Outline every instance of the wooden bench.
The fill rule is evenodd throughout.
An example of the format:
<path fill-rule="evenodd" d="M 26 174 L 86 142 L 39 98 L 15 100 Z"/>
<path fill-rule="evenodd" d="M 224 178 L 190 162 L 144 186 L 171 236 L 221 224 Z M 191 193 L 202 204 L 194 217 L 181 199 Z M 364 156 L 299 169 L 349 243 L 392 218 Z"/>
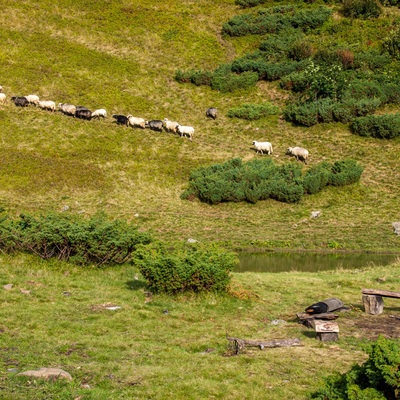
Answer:
<path fill-rule="evenodd" d="M 368 289 L 362 289 L 362 298 L 364 309 L 366 313 L 374 315 L 378 315 L 382 313 L 384 304 L 383 297 L 396 298 L 400 299 L 400 293 L 382 290 Z"/>

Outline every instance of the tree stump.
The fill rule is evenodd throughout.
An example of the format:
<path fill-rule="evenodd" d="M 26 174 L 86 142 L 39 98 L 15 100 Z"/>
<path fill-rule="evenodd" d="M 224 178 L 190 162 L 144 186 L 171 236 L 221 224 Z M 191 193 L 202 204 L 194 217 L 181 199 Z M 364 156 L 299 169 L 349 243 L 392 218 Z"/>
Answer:
<path fill-rule="evenodd" d="M 382 313 L 383 312 L 384 302 L 382 296 L 378 295 L 367 295 L 363 294 L 362 297 L 363 305 L 366 313 L 374 315 L 378 315 Z"/>
<path fill-rule="evenodd" d="M 338 322 L 333 321 L 315 320 L 315 319 L 311 321 L 311 324 L 314 329 L 316 333 L 316 337 L 318 340 L 325 341 L 334 341 L 338 340 L 339 336 L 338 334 L 339 332 L 339 327 L 337 323 Z"/>

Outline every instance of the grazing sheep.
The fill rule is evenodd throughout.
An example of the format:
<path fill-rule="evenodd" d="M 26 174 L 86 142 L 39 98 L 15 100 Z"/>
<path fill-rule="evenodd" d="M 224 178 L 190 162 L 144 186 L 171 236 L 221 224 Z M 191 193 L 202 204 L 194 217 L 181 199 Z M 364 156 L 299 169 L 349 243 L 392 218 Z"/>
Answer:
<path fill-rule="evenodd" d="M 217 117 L 217 108 L 208 108 L 206 112 L 206 116 L 210 118 L 216 119 Z"/>
<path fill-rule="evenodd" d="M 76 119 L 77 118 L 89 120 L 91 119 L 92 115 L 91 111 L 85 107 L 79 106 L 81 107 L 77 107 L 75 114 Z"/>
<path fill-rule="evenodd" d="M 115 114 L 111 116 L 116 120 L 115 122 L 120 125 L 124 125 L 128 126 L 128 118 L 126 116 L 122 115 L 117 115 Z"/>
<path fill-rule="evenodd" d="M 77 109 L 75 105 L 64 103 L 59 103 L 58 107 L 60 111 L 66 115 L 70 115 L 74 117 Z"/>
<path fill-rule="evenodd" d="M 193 138 L 194 132 L 194 128 L 190 126 L 184 126 L 178 125 L 177 128 L 177 132 L 179 133 L 180 137 L 182 137 L 187 136 L 191 141 Z"/>
<path fill-rule="evenodd" d="M 162 132 L 163 128 L 163 121 L 159 120 L 151 120 L 145 122 L 146 126 L 147 129 L 147 127 L 150 128 L 152 130 Z"/>
<path fill-rule="evenodd" d="M 127 116 L 128 120 L 128 126 L 137 127 L 144 129 L 146 126 L 146 121 L 142 118 L 134 117 L 130 114 Z"/>
<path fill-rule="evenodd" d="M 107 111 L 104 109 L 98 109 L 93 112 L 92 113 L 92 118 L 96 118 L 100 119 L 100 117 L 105 118 L 107 117 Z"/>
<path fill-rule="evenodd" d="M 6 102 L 6 96 L 5 94 L 0 92 L 0 104 L 5 104 Z"/>
<path fill-rule="evenodd" d="M 56 111 L 56 105 L 54 101 L 40 101 L 39 99 L 38 104 L 38 105 L 41 109 L 48 110 L 54 112 Z"/>
<path fill-rule="evenodd" d="M 272 144 L 269 142 L 263 142 L 253 141 L 252 143 L 254 146 L 256 150 L 256 154 L 257 153 L 265 154 L 264 153 L 265 150 L 266 154 L 272 154 L 273 152 Z"/>
<path fill-rule="evenodd" d="M 163 126 L 166 131 L 169 132 L 177 133 L 177 128 L 179 125 L 179 123 L 175 121 L 171 121 L 166 118 L 164 118 L 163 122 Z"/>
<path fill-rule="evenodd" d="M 38 106 L 38 104 L 40 100 L 38 96 L 36 95 L 29 95 L 24 97 L 28 100 L 29 104 L 34 104 L 32 105 Z"/>
<path fill-rule="evenodd" d="M 307 164 L 307 161 L 309 154 L 308 150 L 304 149 L 306 148 L 299 147 L 289 147 L 286 152 L 286 155 L 294 156 L 298 161 L 300 160 Z"/>
<path fill-rule="evenodd" d="M 27 107 L 29 104 L 28 100 L 24 97 L 20 96 L 12 96 L 11 99 L 17 107 Z"/>

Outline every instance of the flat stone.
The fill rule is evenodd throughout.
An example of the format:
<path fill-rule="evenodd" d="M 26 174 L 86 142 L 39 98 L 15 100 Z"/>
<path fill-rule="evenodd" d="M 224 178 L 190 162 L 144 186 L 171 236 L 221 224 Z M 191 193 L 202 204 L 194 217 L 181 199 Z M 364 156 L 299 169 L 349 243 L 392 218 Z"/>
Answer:
<path fill-rule="evenodd" d="M 19 373 L 18 376 L 25 376 L 37 378 L 50 379 L 65 379 L 69 381 L 72 381 L 72 376 L 67 372 L 61 369 L 57 368 L 46 368 L 44 367 L 37 370 L 31 370 Z"/>
<path fill-rule="evenodd" d="M 2 287 L 6 290 L 11 290 L 13 286 L 13 284 L 7 284 Z"/>
<path fill-rule="evenodd" d="M 400 222 L 392 222 L 392 224 L 394 231 L 395 234 L 400 235 Z"/>

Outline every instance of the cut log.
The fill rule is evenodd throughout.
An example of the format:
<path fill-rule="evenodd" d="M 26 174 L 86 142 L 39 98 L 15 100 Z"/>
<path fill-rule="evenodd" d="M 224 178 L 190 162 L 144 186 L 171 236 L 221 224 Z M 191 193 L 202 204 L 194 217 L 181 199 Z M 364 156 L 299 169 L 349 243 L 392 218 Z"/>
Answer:
<path fill-rule="evenodd" d="M 396 298 L 400 298 L 400 293 L 398 292 L 387 291 L 383 290 L 367 289 L 362 289 L 362 294 L 365 295 L 376 295 L 384 297 Z"/>
<path fill-rule="evenodd" d="M 337 314 L 331 313 L 329 313 L 311 314 L 305 313 L 296 313 L 297 317 L 301 320 L 311 320 L 315 319 L 332 320 L 337 319 L 339 316 Z"/>
<path fill-rule="evenodd" d="M 369 314 L 375 315 L 379 315 L 383 312 L 384 302 L 382 297 L 378 295 L 369 295 L 363 294 L 362 297 L 363 304 L 365 312 Z"/>
<path fill-rule="evenodd" d="M 334 341 L 338 340 L 339 327 L 337 323 L 338 322 L 331 321 L 315 320 L 315 319 L 311 321 L 311 324 L 314 329 L 316 333 L 316 337 L 318 340 L 325 341 Z"/>
<path fill-rule="evenodd" d="M 316 303 L 308 307 L 307 307 L 305 311 L 310 314 L 317 314 L 331 312 L 343 307 L 343 303 L 340 299 L 334 298 L 329 298 L 329 299 Z"/>
<path fill-rule="evenodd" d="M 237 354 L 246 347 L 259 347 L 261 350 L 265 348 L 288 347 L 297 346 L 301 346 L 300 339 L 296 338 L 292 339 L 277 339 L 269 341 L 253 340 L 247 340 L 239 338 L 235 338 L 227 336 L 227 340 L 231 342 L 234 347 L 235 354 Z"/>

